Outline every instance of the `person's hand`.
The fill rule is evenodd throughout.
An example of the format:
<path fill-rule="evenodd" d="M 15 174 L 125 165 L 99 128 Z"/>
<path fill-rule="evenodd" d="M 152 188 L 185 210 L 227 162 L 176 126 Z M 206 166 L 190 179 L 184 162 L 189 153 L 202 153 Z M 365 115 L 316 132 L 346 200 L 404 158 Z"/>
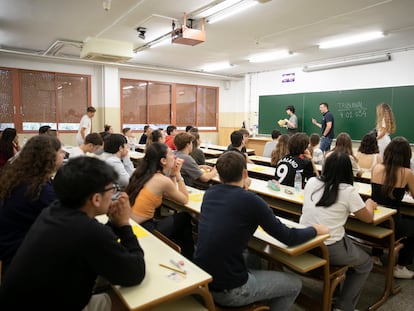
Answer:
<path fill-rule="evenodd" d="M 318 224 L 314 224 L 313 226 L 317 232 L 317 235 L 329 234 L 329 230 L 326 226 Z"/>
<path fill-rule="evenodd" d="M 244 182 L 243 189 L 248 190 L 251 184 L 251 179 L 248 177 L 244 179 Z"/>
<path fill-rule="evenodd" d="M 312 122 L 315 126 L 317 123 L 316 119 L 312 118 Z"/>
<path fill-rule="evenodd" d="M 371 199 L 370 198 L 366 200 L 365 203 L 367 208 L 373 210 L 373 212 L 376 208 L 377 210 L 377 203 Z"/>
<path fill-rule="evenodd" d="M 180 158 L 176 158 L 174 162 L 174 164 L 170 172 L 170 176 L 174 176 L 179 172 L 181 171 L 182 166 L 184 162 L 184 160 Z"/>
<path fill-rule="evenodd" d="M 284 120 L 287 124 L 288 121 L 289 120 L 285 118 Z"/>
<path fill-rule="evenodd" d="M 129 225 L 129 220 L 131 211 L 131 207 L 129 201 L 128 195 L 124 192 L 121 192 L 118 198 L 112 202 L 111 206 L 109 207 L 107 215 L 110 221 L 117 226 L 121 227 L 122 226 Z"/>
<path fill-rule="evenodd" d="M 311 155 L 309 150 L 307 149 L 305 149 L 304 154 L 305 158 L 312 160 L 312 155 Z"/>

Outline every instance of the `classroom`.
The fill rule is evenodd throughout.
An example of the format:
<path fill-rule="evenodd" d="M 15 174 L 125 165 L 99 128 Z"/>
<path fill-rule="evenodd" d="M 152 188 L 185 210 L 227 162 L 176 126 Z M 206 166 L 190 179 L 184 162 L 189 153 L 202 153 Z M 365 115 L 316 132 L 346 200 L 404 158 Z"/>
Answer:
<path fill-rule="evenodd" d="M 285 106 L 294 105 L 300 118 L 301 129 L 308 134 L 320 133 L 320 129 L 312 125 L 311 118 L 320 119 L 319 104 L 310 108 L 300 94 L 327 94 L 331 92 L 370 92 L 368 98 L 374 98 L 375 89 L 387 90 L 405 87 L 414 89 L 414 29 L 409 12 L 414 6 L 412 0 L 374 1 L 336 1 L 318 0 L 315 6 L 304 0 L 294 4 L 281 3 L 281 13 L 276 4 L 283 1 L 270 0 L 266 1 L 252 0 L 256 5 L 236 16 L 237 21 L 224 21 L 224 38 L 220 38 L 220 22 L 203 25 L 197 14 L 214 3 L 227 1 L 180 1 L 171 8 L 168 1 L 128 0 L 121 4 L 119 0 L 90 1 L 87 5 L 77 1 L 46 1 L 37 7 L 28 0 L 18 4 L 14 1 L 0 0 L 1 11 L 10 13 L 19 25 L 15 30 L 5 19 L 4 35 L 0 42 L 0 71 L 5 81 L 17 81 L 19 73 L 46 73 L 88 77 L 85 105 L 96 107 L 96 114 L 92 121 L 92 132 L 102 132 L 109 123 L 117 134 L 127 125 L 134 127 L 134 134 L 139 137 L 145 124 L 163 125 L 176 124 L 181 133 L 190 119 L 199 127 L 202 141 L 212 145 L 226 146 L 230 144 L 230 134 L 244 125 L 251 135 L 247 148 L 254 149 L 257 156 L 261 156 L 264 143 L 270 140 L 270 133 L 273 128 L 280 129 L 276 121 L 286 118 Z M 145 82 L 148 89 L 152 83 L 159 86 L 172 85 L 167 91 L 171 106 L 154 112 L 145 111 L 148 117 L 129 123 L 123 110 L 128 105 L 124 90 L 126 85 L 138 88 L 140 82 Z M 132 58 L 120 62 L 81 57 L 82 48 L 89 37 L 132 42 L 134 52 L 142 53 L 141 58 Z M 355 34 L 359 28 L 368 31 L 379 25 L 385 36 L 377 41 L 331 50 L 318 49 L 317 45 L 324 37 L 333 38 L 344 32 Z M 163 37 L 171 38 L 171 16 L 173 27 L 180 27 L 187 17 L 197 30 L 205 27 L 205 38 L 199 38 L 196 44 L 180 43 L 151 48 L 151 45 Z M 187 102 L 179 102 L 178 94 L 193 88 L 215 92 L 214 101 L 205 103 L 205 110 L 188 119 L 179 117 Z M 407 136 L 414 151 L 414 134 L 408 126 L 414 117 L 413 100 L 404 95 L 405 104 L 392 103 L 398 108 L 397 129 L 393 136 Z M 24 112 L 20 103 L 17 110 L 5 113 L 0 118 L 1 131 L 16 121 L 20 143 L 36 135 L 37 129 L 24 130 Z M 391 297 L 378 310 L 407 310 L 411 305 L 413 285 L 404 281 L 403 291 Z M 246 58 L 256 52 L 275 51 L 288 49 L 290 57 L 269 62 L 251 63 Z M 373 63 L 349 64 L 326 69 L 308 70 L 311 66 L 325 63 L 357 61 L 386 55 L 384 59 Z M 274 116 L 261 109 L 263 99 L 276 97 L 283 98 Z M 60 128 L 59 138 L 63 145 L 76 146 L 76 130 Z M 0 97 L 7 103 L 22 99 L 17 87 L 11 91 L 0 86 Z M 361 137 L 358 129 L 358 119 L 353 116 L 350 130 L 354 149 L 358 147 Z M 200 67 L 206 63 L 214 63 L 227 60 L 228 68 L 215 71 Z M 361 121 L 367 129 L 375 128 L 375 110 L 368 109 L 369 116 Z M 55 11 L 54 21 L 63 21 L 54 30 L 46 28 Z M 336 114 L 335 118 L 341 119 L 340 129 L 346 131 L 346 118 Z M 198 117 L 205 114 L 213 121 L 205 125 Z M 39 119 L 29 121 L 37 124 L 54 122 Z M 383 100 L 378 98 L 378 102 L 369 102 L 368 107 L 373 108 Z M 367 307 L 373 302 L 363 297 L 363 306 Z M 202 286 L 206 287 L 206 277 L 201 270 Z M 147 102 L 134 103 L 140 111 Z M 64 112 L 54 105 L 56 116 Z M 293 311 L 307 310 L 295 304 Z M 52 101 L 60 101 L 57 88 L 55 97 Z M 38 27 L 35 21 L 48 20 Z M 26 44 L 24 35 L 33 37 Z M 215 109 L 207 110 L 208 104 L 215 105 Z M 391 19 L 395 22 L 386 25 L 386 19 Z M 79 118 L 70 122 L 78 126 Z M 297 12 L 299 7 L 309 15 Z M 404 12 L 400 19 L 393 15 Z M 165 26 L 167 31 L 155 33 Z M 350 103 L 339 103 L 345 108 Z M 160 114 L 166 114 L 166 118 L 160 119 Z M 10 94 L 19 97 L 11 100 Z M 353 104 L 366 106 L 365 102 Z M 128 28 L 128 35 L 121 33 Z M 334 106 L 334 111 L 338 113 L 338 106 Z M 198 271 L 196 265 L 189 267 Z M 392 309 L 390 301 L 397 306 Z"/>

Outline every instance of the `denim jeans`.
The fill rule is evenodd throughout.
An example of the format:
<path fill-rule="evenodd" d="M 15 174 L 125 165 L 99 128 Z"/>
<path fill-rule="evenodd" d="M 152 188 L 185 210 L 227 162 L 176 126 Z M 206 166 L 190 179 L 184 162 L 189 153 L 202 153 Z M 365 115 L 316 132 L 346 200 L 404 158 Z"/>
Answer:
<path fill-rule="evenodd" d="M 320 149 L 324 152 L 329 151 L 331 147 L 332 138 L 324 137 L 322 136 L 320 140 Z"/>
<path fill-rule="evenodd" d="M 264 300 L 268 301 L 271 311 L 283 311 L 288 310 L 293 304 L 301 289 L 301 281 L 295 274 L 274 271 L 260 270 L 251 270 L 248 274 L 248 279 L 246 283 L 240 287 L 229 290 L 220 291 L 220 292 L 211 291 L 212 296 L 217 303 L 224 306 L 243 306 L 255 302 Z"/>

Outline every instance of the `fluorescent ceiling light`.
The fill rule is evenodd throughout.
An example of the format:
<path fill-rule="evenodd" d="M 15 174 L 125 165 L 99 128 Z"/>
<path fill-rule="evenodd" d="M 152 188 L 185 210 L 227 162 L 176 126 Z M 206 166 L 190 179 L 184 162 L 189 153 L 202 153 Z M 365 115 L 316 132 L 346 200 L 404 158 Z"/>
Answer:
<path fill-rule="evenodd" d="M 352 66 L 367 64 L 375 63 L 379 62 L 383 62 L 391 60 L 391 55 L 389 54 L 384 54 L 386 55 L 382 55 L 367 57 L 358 58 L 349 60 L 335 62 L 331 62 L 323 64 L 319 64 L 311 65 L 304 66 L 303 71 L 306 72 L 310 72 L 330 69 L 337 68 Z"/>
<path fill-rule="evenodd" d="M 377 32 L 370 32 L 357 35 L 343 38 L 342 39 L 338 39 L 322 42 L 319 44 L 319 48 L 322 49 L 326 49 L 339 47 L 349 45 L 365 42 L 377 39 L 384 37 L 384 33 L 379 31 L 375 31 Z"/>
<path fill-rule="evenodd" d="M 216 13 L 226 9 L 231 6 L 232 6 L 237 3 L 243 1 L 241 0 L 226 0 L 221 2 L 216 5 L 209 7 L 205 10 L 202 11 L 198 14 L 193 17 L 197 19 L 200 18 L 204 18 L 208 16 L 210 16 Z"/>
<path fill-rule="evenodd" d="M 254 0 L 253 0 L 244 1 L 237 4 L 219 12 L 207 18 L 207 23 L 212 24 L 226 18 L 239 13 L 245 10 L 258 4 L 258 2 Z"/>
<path fill-rule="evenodd" d="M 230 68 L 233 66 L 228 62 L 217 62 L 219 63 L 214 63 L 208 64 L 202 67 L 202 70 L 205 71 L 209 72 L 212 71 L 216 71 Z"/>
<path fill-rule="evenodd" d="M 254 63 L 262 62 L 266 62 L 284 58 L 288 57 L 293 55 L 293 54 L 286 50 L 287 51 L 281 51 L 266 53 L 257 54 L 252 56 L 248 58 L 249 62 Z"/>

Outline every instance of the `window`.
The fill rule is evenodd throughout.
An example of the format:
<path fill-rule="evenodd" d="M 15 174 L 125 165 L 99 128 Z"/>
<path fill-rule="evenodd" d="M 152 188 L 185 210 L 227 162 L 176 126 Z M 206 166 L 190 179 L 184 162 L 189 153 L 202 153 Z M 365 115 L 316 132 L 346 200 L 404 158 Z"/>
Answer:
<path fill-rule="evenodd" d="M 15 127 L 19 132 L 24 131 L 38 131 L 39 127 L 43 125 L 48 125 L 60 131 L 73 131 L 77 130 L 79 122 L 86 109 L 90 104 L 90 76 L 75 75 L 60 73 L 33 71 L 15 69 L 5 70 L 0 70 L 1 96 L 1 102 L 0 106 L 2 111 L 1 122 L 1 127 Z"/>
<path fill-rule="evenodd" d="M 11 70 L 0 70 L 0 129 L 4 129 L 10 127 L 14 127 L 14 112 L 12 90 L 12 74 Z"/>
<path fill-rule="evenodd" d="M 121 79 L 121 112 L 122 126 L 131 128 L 134 130 L 142 130 L 145 124 L 150 124 L 156 127 L 165 128 L 167 125 L 172 124 L 183 128 L 188 125 L 194 125 L 201 130 L 216 130 L 218 122 L 217 118 L 218 96 L 218 88 L 190 85 Z"/>

